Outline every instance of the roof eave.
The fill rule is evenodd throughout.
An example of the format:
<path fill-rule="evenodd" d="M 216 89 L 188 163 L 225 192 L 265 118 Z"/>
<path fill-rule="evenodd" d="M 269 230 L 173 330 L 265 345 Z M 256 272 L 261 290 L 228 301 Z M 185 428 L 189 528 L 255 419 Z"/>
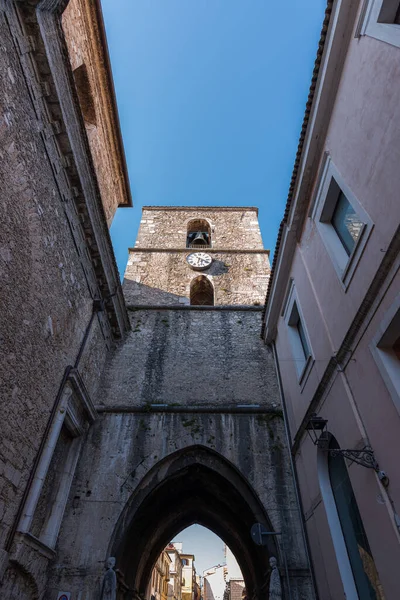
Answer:
<path fill-rule="evenodd" d="M 304 223 L 307 217 L 310 195 L 317 174 L 343 68 L 345 58 L 352 34 L 359 4 L 358 0 L 329 0 L 327 7 L 312 80 L 289 192 L 284 214 L 279 230 L 263 317 L 262 336 L 267 344 L 272 342 L 276 335 L 277 324 L 283 299 L 285 293 L 297 242 L 300 238 Z"/>

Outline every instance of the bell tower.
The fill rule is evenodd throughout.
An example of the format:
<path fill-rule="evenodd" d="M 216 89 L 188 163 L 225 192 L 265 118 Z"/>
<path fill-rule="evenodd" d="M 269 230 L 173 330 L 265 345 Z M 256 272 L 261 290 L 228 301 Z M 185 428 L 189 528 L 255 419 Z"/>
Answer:
<path fill-rule="evenodd" d="M 254 207 L 167 207 L 145 206 L 143 211 L 136 245 L 130 251 L 124 286 L 127 303 L 132 305 L 223 306 L 262 306 L 265 297 L 270 272 L 269 253 L 263 246 L 258 220 L 258 209 Z"/>
<path fill-rule="evenodd" d="M 239 561 L 249 598 L 263 600 L 268 585 L 269 559 L 276 561 L 283 578 L 284 597 L 312 599 L 311 582 L 286 437 L 273 354 L 258 335 L 269 274 L 268 252 L 263 248 L 255 207 L 144 207 L 136 247 L 131 249 L 123 287 L 130 324 L 129 335 L 112 349 L 96 395 L 96 409 L 99 416 L 89 431 L 80 459 L 75 486 L 70 495 L 74 500 L 67 509 L 52 579 L 54 589 L 71 591 L 71 596 L 92 599 L 104 575 L 103 558 L 112 555 L 117 561 L 119 593 L 135 598 L 145 598 L 152 569 L 165 544 L 191 523 L 200 523 L 222 537 Z M 274 534 L 267 536 L 266 546 L 256 546 L 249 532 L 256 522 Z M 85 571 L 82 579 L 81 556 Z"/>

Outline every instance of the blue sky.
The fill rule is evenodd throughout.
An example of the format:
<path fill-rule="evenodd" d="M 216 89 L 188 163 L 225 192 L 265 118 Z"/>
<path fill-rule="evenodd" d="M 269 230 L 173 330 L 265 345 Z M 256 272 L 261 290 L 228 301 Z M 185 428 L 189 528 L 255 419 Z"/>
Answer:
<path fill-rule="evenodd" d="M 215 565 L 224 564 L 224 542 L 210 530 L 199 525 L 192 525 L 181 532 L 175 537 L 173 541 L 183 543 L 183 553 L 190 553 L 195 555 L 195 567 L 198 574 L 202 575 L 204 571 Z"/>
<path fill-rule="evenodd" d="M 121 275 L 127 260 L 127 248 L 134 245 L 143 205 L 255 205 L 259 207 L 259 217 L 265 247 L 273 250 L 286 199 L 325 8 L 326 0 L 289 0 L 282 2 L 267 0 L 102 0 L 102 4 L 134 204 L 134 209 L 118 209 L 110 230 Z"/>

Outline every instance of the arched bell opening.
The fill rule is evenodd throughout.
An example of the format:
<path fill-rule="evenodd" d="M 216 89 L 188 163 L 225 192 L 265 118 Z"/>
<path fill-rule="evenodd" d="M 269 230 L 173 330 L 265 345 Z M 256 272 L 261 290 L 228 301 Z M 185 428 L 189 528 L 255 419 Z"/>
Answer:
<path fill-rule="evenodd" d="M 192 280 L 190 287 L 190 305 L 195 305 L 214 306 L 214 290 L 213 285 L 209 279 L 205 275 L 201 275 Z"/>
<path fill-rule="evenodd" d="M 267 547 L 256 546 L 251 538 L 250 531 L 254 522 L 261 522 L 271 531 L 271 525 L 256 494 L 235 467 L 220 455 L 202 446 L 193 446 L 185 450 L 177 452 L 162 460 L 146 475 L 133 494 L 118 522 L 109 552 L 117 558 L 117 567 L 124 575 L 126 584 L 138 595 L 145 596 L 152 570 L 161 552 L 178 533 L 190 525 L 197 523 L 211 530 L 225 542 L 236 558 L 243 574 L 248 597 L 262 598 L 267 588 L 269 567 L 269 555 L 279 556 L 274 536 L 269 536 Z"/>
<path fill-rule="evenodd" d="M 187 225 L 187 229 L 186 248 L 207 248 L 211 247 L 211 228 L 209 223 L 204 219 L 192 219 Z"/>

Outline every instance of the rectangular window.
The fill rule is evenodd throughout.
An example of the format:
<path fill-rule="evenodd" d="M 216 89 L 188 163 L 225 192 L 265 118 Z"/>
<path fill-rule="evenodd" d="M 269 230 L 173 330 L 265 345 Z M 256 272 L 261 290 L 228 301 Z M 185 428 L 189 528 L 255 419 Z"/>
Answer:
<path fill-rule="evenodd" d="M 362 232 L 363 224 L 358 217 L 354 209 L 351 205 L 342 191 L 340 191 L 339 195 L 332 217 L 331 222 L 349 257 L 350 256 Z"/>
<path fill-rule="evenodd" d="M 91 400 L 83 386 L 79 375 L 71 370 L 62 393 L 59 399 L 43 450 L 39 458 L 29 490 L 24 505 L 22 515 L 18 524 L 18 531 L 21 535 L 21 544 L 35 544 L 40 543 L 42 548 L 54 549 L 64 513 L 78 458 L 83 433 L 94 420 L 97 414 Z"/>
<path fill-rule="evenodd" d="M 371 220 L 366 212 L 352 193 L 334 166 L 328 155 L 323 169 L 320 183 L 316 195 L 315 203 L 311 215 L 315 222 L 324 244 L 343 287 L 347 290 L 373 227 Z"/>
<path fill-rule="evenodd" d="M 313 364 L 311 347 L 304 319 L 301 314 L 297 297 L 293 281 L 288 295 L 283 314 L 288 330 L 288 338 L 291 348 L 294 366 L 297 373 L 299 384 L 304 386 Z"/>
<path fill-rule="evenodd" d="M 400 24 L 400 4 L 399 0 L 383 0 L 377 21 L 380 23 L 395 24 Z"/>
<path fill-rule="evenodd" d="M 370 36 L 394 46 L 400 47 L 400 4 L 399 0 L 370 0 L 364 5 L 357 28 L 358 36 L 366 35 Z"/>
<path fill-rule="evenodd" d="M 370 345 L 370 349 L 388 390 L 397 409 L 400 415 L 400 294 L 385 316 L 379 327 L 377 332 Z"/>
<path fill-rule="evenodd" d="M 299 316 L 297 323 L 297 328 L 302 348 L 304 354 L 304 358 L 307 359 L 310 353 L 309 350 L 305 333 L 300 317 Z"/>

